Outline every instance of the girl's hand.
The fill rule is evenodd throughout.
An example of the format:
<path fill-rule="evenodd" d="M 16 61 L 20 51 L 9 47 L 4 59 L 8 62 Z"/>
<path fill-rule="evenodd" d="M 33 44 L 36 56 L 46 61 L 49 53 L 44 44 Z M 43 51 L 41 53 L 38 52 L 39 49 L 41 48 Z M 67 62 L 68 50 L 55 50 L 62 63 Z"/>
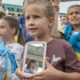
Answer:
<path fill-rule="evenodd" d="M 49 63 L 46 59 L 46 63 L 47 69 L 42 72 L 38 74 L 35 74 L 31 77 L 33 77 L 32 80 L 60 80 L 59 76 L 61 75 L 61 72 L 54 68 L 54 66 L 53 68 L 51 64 L 49 64 Z"/>
<path fill-rule="evenodd" d="M 56 7 L 54 6 L 59 6 L 60 0 L 50 0 L 53 6 Z"/>
<path fill-rule="evenodd" d="M 60 10 L 59 9 L 60 0 L 50 0 L 52 4 L 52 5 L 56 10 Z"/>
<path fill-rule="evenodd" d="M 26 74 L 22 72 L 20 68 L 18 68 L 17 70 L 16 68 L 16 73 L 18 77 L 22 80 L 32 80 L 32 77 L 27 78 L 29 77 L 25 75 Z"/>

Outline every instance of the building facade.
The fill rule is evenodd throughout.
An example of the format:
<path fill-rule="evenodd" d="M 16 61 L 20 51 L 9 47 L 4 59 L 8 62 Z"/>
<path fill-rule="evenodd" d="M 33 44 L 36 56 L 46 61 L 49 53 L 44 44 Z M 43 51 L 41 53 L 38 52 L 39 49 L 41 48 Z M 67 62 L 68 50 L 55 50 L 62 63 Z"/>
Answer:
<path fill-rule="evenodd" d="M 6 4 L 2 3 L 4 4 L 2 5 L 6 13 L 6 14 L 11 15 L 18 16 L 18 17 L 22 15 L 22 6 L 18 5 Z"/>
<path fill-rule="evenodd" d="M 2 0 L 0 0 L 0 7 L 2 4 Z"/>

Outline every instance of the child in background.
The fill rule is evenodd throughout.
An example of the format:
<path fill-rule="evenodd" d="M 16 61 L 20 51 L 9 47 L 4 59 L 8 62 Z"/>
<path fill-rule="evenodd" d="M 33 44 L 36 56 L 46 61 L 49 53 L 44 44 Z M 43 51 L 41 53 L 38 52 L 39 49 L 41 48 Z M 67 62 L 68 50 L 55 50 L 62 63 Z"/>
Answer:
<path fill-rule="evenodd" d="M 44 41 L 46 42 L 48 47 L 47 48 L 47 52 L 46 56 L 48 57 L 52 64 L 52 66 L 47 60 L 47 65 L 46 65 L 47 67 L 45 71 L 44 69 L 44 71 L 37 74 L 35 74 L 32 76 L 25 76 L 23 72 L 22 74 L 19 68 L 16 71 L 18 76 L 27 80 L 80 80 L 80 63 L 76 58 L 74 54 L 73 50 L 69 44 L 65 41 L 61 39 L 52 38 L 50 35 L 50 31 L 53 25 L 54 25 L 54 20 L 55 22 L 54 17 L 55 16 L 54 13 L 55 13 L 53 9 L 54 8 L 51 3 L 50 0 L 26 0 L 24 7 L 24 13 L 26 21 L 26 25 L 28 30 L 30 34 L 30 35 L 34 36 L 36 42 L 37 41 Z"/>
<path fill-rule="evenodd" d="M 59 28 L 61 29 L 59 31 L 64 34 L 64 32 L 67 22 L 67 17 L 65 16 L 61 16 L 60 18 L 61 26 Z"/>
<path fill-rule="evenodd" d="M 25 69 L 26 74 L 27 73 L 34 74 L 35 72 L 36 64 L 36 60 L 32 59 L 31 59 L 27 65 Z"/>
<path fill-rule="evenodd" d="M 15 17 L 9 16 L 5 16 L 1 19 L 0 20 L 0 33 L 2 40 L 2 42 L 0 42 L 0 58 L 1 56 L 0 61 L 0 67 L 2 67 L 7 70 L 8 76 L 9 76 L 9 80 L 13 80 L 17 79 L 18 80 L 17 76 L 15 75 L 15 71 L 17 67 L 20 67 L 22 61 L 23 47 L 21 44 L 22 43 L 16 43 L 14 40 L 14 36 L 16 35 L 19 30 L 19 25 L 18 21 Z M 19 36 L 20 38 L 21 36 L 21 32 L 18 33 L 20 33 Z"/>
<path fill-rule="evenodd" d="M 4 16 L 6 15 L 4 9 L 3 10 L 2 6 L 0 6 L 0 19 Z M 0 36 L 0 40 L 1 42 L 1 38 Z"/>
<path fill-rule="evenodd" d="M 80 5 L 73 5 L 69 7 L 67 15 L 68 19 L 68 21 L 70 24 L 66 26 L 65 33 L 64 31 L 65 39 L 66 40 L 72 45 L 72 49 L 73 48 L 78 59 L 80 62 Z"/>
<path fill-rule="evenodd" d="M 2 6 L 0 6 L 0 19 L 4 16 L 6 15 L 4 10 Z"/>
<path fill-rule="evenodd" d="M 65 18 L 63 17 L 61 18 L 58 14 L 58 24 L 57 28 L 58 26 L 57 30 L 60 34 L 60 38 L 63 39 L 64 37 L 64 28 L 66 24 L 65 23 Z"/>

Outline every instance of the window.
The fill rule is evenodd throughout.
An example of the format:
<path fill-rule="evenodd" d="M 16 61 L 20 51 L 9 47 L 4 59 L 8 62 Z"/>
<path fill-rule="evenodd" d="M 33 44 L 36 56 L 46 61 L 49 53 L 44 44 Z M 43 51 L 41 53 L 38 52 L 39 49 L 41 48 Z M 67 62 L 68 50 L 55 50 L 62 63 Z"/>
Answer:
<path fill-rule="evenodd" d="M 3 6 L 3 10 L 5 8 L 3 4 L 2 8 Z"/>
<path fill-rule="evenodd" d="M 22 9 L 19 9 L 20 12 L 22 12 Z"/>
<path fill-rule="evenodd" d="M 18 7 L 17 12 L 22 12 L 22 9 L 19 9 Z"/>
<path fill-rule="evenodd" d="M 14 11 L 14 8 L 10 8 L 8 7 L 9 12 L 10 11 Z"/>
<path fill-rule="evenodd" d="M 7 9 L 10 11 L 10 8 Z"/>
<path fill-rule="evenodd" d="M 19 8 L 18 7 L 17 12 L 19 12 Z"/>
<path fill-rule="evenodd" d="M 14 8 L 9 9 L 12 11 L 14 11 Z"/>

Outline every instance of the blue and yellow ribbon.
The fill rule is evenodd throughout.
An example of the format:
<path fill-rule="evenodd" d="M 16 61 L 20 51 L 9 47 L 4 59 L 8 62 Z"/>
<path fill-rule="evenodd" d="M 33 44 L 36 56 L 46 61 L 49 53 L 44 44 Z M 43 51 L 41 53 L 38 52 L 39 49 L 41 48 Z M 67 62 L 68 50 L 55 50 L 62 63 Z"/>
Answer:
<path fill-rule="evenodd" d="M 8 57 L 11 63 L 11 73 L 14 73 L 17 67 L 17 65 L 14 53 L 11 53 L 9 48 L 8 50 L 6 47 L 6 42 L 4 41 L 3 40 L 0 44 L 0 56 L 3 57 L 4 57 L 4 67 L 7 71 L 8 63 Z"/>

